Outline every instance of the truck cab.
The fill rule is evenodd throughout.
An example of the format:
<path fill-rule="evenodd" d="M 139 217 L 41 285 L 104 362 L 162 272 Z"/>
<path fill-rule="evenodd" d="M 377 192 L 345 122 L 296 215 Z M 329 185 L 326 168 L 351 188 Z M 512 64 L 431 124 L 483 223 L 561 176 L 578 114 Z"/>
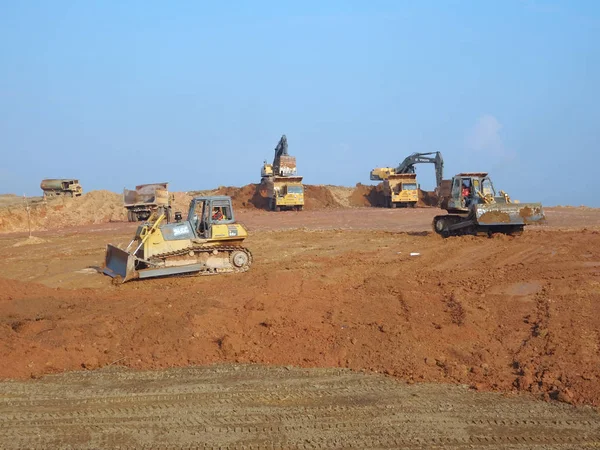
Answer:
<path fill-rule="evenodd" d="M 415 207 L 418 201 L 418 187 L 416 179 L 416 174 L 412 173 L 407 174 L 390 174 L 383 184 L 383 190 L 387 207 L 395 208 L 398 207 Z"/>
<path fill-rule="evenodd" d="M 274 177 L 273 182 L 273 188 L 271 200 L 271 210 L 278 211 L 287 209 L 302 210 L 304 205 L 304 187 L 302 183 L 302 177 L 296 176 L 294 177 L 289 176 L 285 177 Z"/>

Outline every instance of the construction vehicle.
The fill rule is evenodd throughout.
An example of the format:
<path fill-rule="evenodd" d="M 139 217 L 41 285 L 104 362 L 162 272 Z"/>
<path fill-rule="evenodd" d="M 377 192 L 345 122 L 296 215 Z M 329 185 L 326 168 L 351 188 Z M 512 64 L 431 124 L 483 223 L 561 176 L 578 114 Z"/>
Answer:
<path fill-rule="evenodd" d="M 393 208 L 400 207 L 415 207 L 418 201 L 418 188 L 416 180 L 416 174 L 412 173 L 404 173 L 402 174 L 390 174 L 387 179 L 383 181 L 383 191 L 385 202 L 385 206 Z"/>
<path fill-rule="evenodd" d="M 461 173 L 452 178 L 450 194 L 442 193 L 441 207 L 446 210 L 449 214 L 436 216 L 433 221 L 433 227 L 434 231 L 444 237 L 468 234 L 487 234 L 500 233 L 517 235 L 522 233 L 524 226 L 545 221 L 545 216 L 541 203 L 521 203 L 513 200 L 503 191 L 497 195 L 492 182 L 487 173 Z"/>
<path fill-rule="evenodd" d="M 148 220 L 153 212 L 159 215 L 164 214 L 167 222 L 171 222 L 171 214 L 170 199 L 168 191 L 168 183 L 155 183 L 135 186 L 135 190 L 124 189 L 123 196 L 124 207 L 127 211 L 128 222 L 144 221 Z"/>
<path fill-rule="evenodd" d="M 43 179 L 39 187 L 42 189 L 44 198 L 49 198 L 59 196 L 63 196 L 72 197 L 81 196 L 83 192 L 82 187 L 77 179 Z"/>
<path fill-rule="evenodd" d="M 288 147 L 286 135 L 282 135 L 275 149 L 275 154 L 272 165 L 265 161 L 261 170 L 261 192 L 264 192 L 269 200 L 269 209 L 273 211 L 290 210 L 302 211 L 304 204 L 304 188 L 302 182 L 303 177 L 297 175 L 296 158 L 288 154 Z"/>
<path fill-rule="evenodd" d="M 242 244 L 248 233 L 243 225 L 236 223 L 230 197 L 224 196 L 195 197 L 190 203 L 187 220 L 183 220 L 180 212 L 175 212 L 175 222 L 166 224 L 164 214 L 153 214 L 147 222 L 139 225 L 134 238 L 124 250 L 110 244 L 106 247 L 105 262 L 103 273 L 113 278 L 116 283 L 126 282 L 131 280 L 191 273 L 204 275 L 247 271 L 252 263 L 252 254 Z"/>
<path fill-rule="evenodd" d="M 412 207 L 416 206 L 418 199 L 418 191 L 419 187 L 416 179 L 415 164 L 424 163 L 430 163 L 435 165 L 436 179 L 436 192 L 440 187 L 443 180 L 443 159 L 440 152 L 430 152 L 428 153 L 414 153 L 405 158 L 403 162 L 395 168 L 389 167 L 381 167 L 373 169 L 370 173 L 370 179 L 376 181 L 383 181 L 384 203 L 386 207 L 410 206 Z M 412 175 L 408 178 L 406 175 Z"/>

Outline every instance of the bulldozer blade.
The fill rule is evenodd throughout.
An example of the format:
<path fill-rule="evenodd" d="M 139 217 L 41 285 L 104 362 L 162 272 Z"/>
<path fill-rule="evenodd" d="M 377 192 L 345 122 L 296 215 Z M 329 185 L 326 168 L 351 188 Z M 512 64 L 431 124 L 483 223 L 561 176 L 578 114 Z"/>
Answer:
<path fill-rule="evenodd" d="M 534 223 L 545 222 L 545 216 L 541 203 L 495 203 L 487 205 L 477 205 L 476 210 L 476 216 L 480 225 L 526 225 Z"/>
<path fill-rule="evenodd" d="M 119 276 L 122 283 L 126 282 L 136 277 L 137 274 L 135 270 L 135 256 L 115 246 L 108 244 L 107 246 L 105 258 L 105 265 L 103 273 L 115 279 Z"/>

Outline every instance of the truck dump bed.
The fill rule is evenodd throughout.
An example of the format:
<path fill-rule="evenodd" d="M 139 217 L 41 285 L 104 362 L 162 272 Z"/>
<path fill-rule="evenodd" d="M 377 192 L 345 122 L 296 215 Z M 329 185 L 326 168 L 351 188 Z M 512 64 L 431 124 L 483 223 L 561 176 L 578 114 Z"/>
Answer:
<path fill-rule="evenodd" d="M 168 192 L 168 183 L 156 183 L 152 184 L 139 185 L 133 190 L 124 189 L 123 198 L 125 207 L 130 207 L 140 205 L 168 205 L 169 201 Z"/>

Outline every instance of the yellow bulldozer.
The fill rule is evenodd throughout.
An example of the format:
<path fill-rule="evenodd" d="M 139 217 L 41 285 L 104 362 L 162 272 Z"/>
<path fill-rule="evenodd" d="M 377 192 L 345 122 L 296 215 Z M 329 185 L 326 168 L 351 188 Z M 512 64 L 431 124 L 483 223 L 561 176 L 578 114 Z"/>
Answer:
<path fill-rule="evenodd" d="M 204 275 L 247 271 L 252 263 L 252 254 L 242 244 L 248 233 L 243 225 L 236 223 L 230 197 L 225 196 L 195 197 L 190 203 L 187 220 L 182 220 L 181 213 L 175 213 L 175 221 L 167 224 L 164 214 L 151 216 L 150 220 L 142 224 L 138 227 L 134 238 L 124 250 L 110 244 L 107 246 L 103 273 L 111 277 L 118 283 L 138 279 L 193 273 Z"/>

